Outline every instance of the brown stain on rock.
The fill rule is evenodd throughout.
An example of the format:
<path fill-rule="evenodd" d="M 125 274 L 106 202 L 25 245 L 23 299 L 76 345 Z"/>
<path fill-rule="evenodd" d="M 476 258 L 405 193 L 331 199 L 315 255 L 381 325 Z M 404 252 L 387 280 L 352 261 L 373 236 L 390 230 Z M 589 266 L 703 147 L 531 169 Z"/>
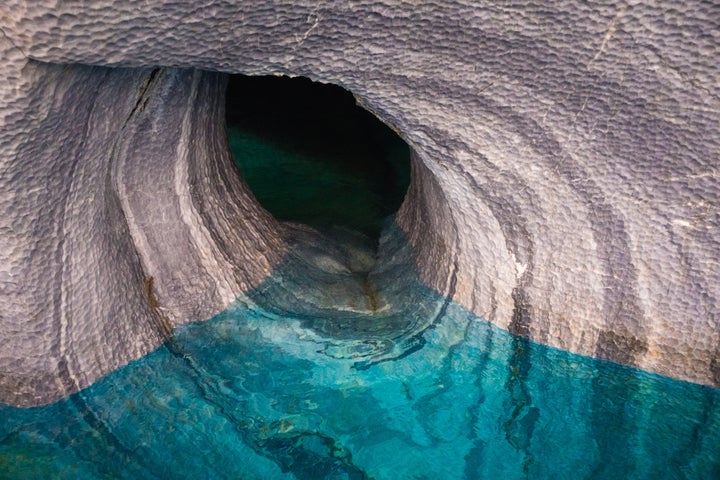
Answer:
<path fill-rule="evenodd" d="M 162 314 L 159 303 L 154 291 L 154 276 L 149 276 L 145 282 L 145 291 L 149 306 L 150 306 L 153 311 L 158 322 L 159 329 L 166 339 L 172 335 L 172 327 L 168 318 Z"/>

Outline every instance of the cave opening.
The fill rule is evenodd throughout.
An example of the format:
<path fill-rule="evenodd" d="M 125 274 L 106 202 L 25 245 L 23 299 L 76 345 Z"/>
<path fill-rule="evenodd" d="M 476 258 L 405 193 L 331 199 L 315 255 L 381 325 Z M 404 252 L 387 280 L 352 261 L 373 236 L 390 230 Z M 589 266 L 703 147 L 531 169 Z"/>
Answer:
<path fill-rule="evenodd" d="M 388 127 L 369 112 L 357 104 L 353 94 L 337 85 L 314 82 L 304 77 L 230 75 L 226 96 L 226 118 L 229 142 L 236 164 L 259 203 L 278 220 L 305 224 L 324 232 L 340 229 L 362 234 L 373 244 L 377 245 L 384 220 L 398 210 L 405 196 L 410 179 L 410 151 L 408 145 Z"/>

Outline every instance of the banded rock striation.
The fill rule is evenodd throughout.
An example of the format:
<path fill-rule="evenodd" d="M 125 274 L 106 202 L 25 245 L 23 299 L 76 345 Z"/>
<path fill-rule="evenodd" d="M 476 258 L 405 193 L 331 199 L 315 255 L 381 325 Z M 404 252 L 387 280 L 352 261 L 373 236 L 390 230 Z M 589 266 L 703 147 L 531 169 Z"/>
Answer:
<path fill-rule="evenodd" d="M 224 73 L 301 75 L 343 86 L 408 142 L 413 151 L 413 179 L 397 220 L 416 248 L 418 267 L 425 283 L 503 328 L 545 344 L 708 385 L 720 386 L 720 182 L 717 171 L 720 154 L 720 5 L 702 2 L 607 5 L 531 2 L 511 6 L 458 1 L 414 3 L 402 2 L 147 2 L 46 2 L 40 5 L 11 0 L 1 7 L 0 158 L 0 339 L 0 402 L 24 405 L 46 403 L 92 383 L 94 379 L 157 346 L 171 325 L 207 318 L 267 276 L 285 252 L 283 227 L 260 208 L 232 167 L 223 125 Z"/>

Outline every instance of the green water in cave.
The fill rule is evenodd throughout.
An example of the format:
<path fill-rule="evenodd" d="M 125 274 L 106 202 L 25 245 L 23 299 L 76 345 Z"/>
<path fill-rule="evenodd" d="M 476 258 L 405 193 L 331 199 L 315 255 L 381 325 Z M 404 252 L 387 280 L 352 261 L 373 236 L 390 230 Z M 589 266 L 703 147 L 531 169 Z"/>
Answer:
<path fill-rule="evenodd" d="M 259 202 L 278 219 L 302 223 L 321 229 L 340 227 L 364 233 L 370 237 L 378 238 L 383 220 L 399 208 L 408 186 L 410 177 L 409 148 L 395 133 L 358 105 L 351 93 L 337 86 L 315 83 L 305 78 L 232 76 L 228 87 L 227 110 L 228 137 L 234 157 L 243 175 Z"/>

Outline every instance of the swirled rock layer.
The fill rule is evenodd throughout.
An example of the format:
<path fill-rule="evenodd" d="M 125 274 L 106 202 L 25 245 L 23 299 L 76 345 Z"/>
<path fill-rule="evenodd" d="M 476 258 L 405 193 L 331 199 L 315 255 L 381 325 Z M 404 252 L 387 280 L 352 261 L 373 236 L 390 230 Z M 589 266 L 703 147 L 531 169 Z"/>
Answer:
<path fill-rule="evenodd" d="M 91 6 L 65 2 L 31 6 L 12 0 L 3 9 L 0 47 L 3 54 L 0 225 L 1 336 L 8 346 L 0 352 L 0 401 L 28 404 L 47 401 L 74 390 L 153 347 L 173 324 L 208 317 L 239 293 L 258 283 L 283 254 L 282 228 L 258 206 L 231 168 L 222 126 L 223 74 L 201 73 L 197 69 L 231 73 L 302 75 L 351 89 L 360 103 L 401 134 L 414 151 L 414 180 L 397 220 L 413 242 L 423 282 L 503 328 L 546 344 L 699 383 L 720 386 L 720 182 L 717 171 L 720 154 L 720 6 L 706 2 L 587 5 L 535 2 L 506 6 L 460 2 L 294 2 L 280 5 L 261 2 L 96 2 Z"/>

